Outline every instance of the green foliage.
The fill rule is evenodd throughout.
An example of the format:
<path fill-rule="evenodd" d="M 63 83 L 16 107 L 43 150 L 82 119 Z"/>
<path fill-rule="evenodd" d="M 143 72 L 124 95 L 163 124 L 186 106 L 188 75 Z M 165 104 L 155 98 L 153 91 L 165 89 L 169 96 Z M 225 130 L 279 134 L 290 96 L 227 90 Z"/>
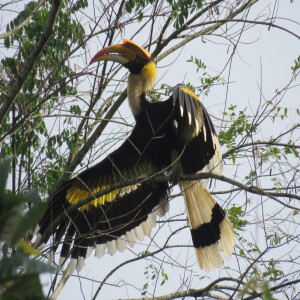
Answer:
<path fill-rule="evenodd" d="M 281 153 L 282 153 L 281 149 L 278 148 L 280 147 L 272 146 L 274 147 L 269 147 L 266 151 L 262 153 L 261 157 L 263 162 L 269 160 L 271 158 L 277 159 L 281 159 Z"/>
<path fill-rule="evenodd" d="M 76 95 L 77 91 L 75 85 L 76 81 L 71 79 L 75 74 L 68 59 L 74 48 L 84 47 L 85 31 L 75 14 L 88 5 L 88 0 L 78 0 L 70 2 L 63 1 L 53 28 L 53 32 L 32 70 L 23 85 L 10 112 L 3 121 L 0 128 L 0 139 L 4 141 L 0 145 L 0 159 L 4 159 L 13 155 L 17 166 L 16 172 L 32 176 L 27 178 L 31 185 L 39 185 L 40 191 L 50 190 L 54 182 L 46 178 L 58 178 L 61 173 L 56 172 L 64 168 L 67 158 L 56 149 L 65 143 L 70 151 L 74 151 L 78 135 L 72 136 L 74 129 L 73 124 L 58 134 L 47 131 L 49 126 L 44 117 L 56 111 L 59 99 Z M 6 31 L 10 33 L 5 41 L 5 47 L 10 48 L 19 49 L 14 57 L 7 57 L 1 60 L 7 78 L 11 78 L 18 74 L 20 67 L 28 57 L 36 43 L 42 35 L 51 5 L 52 0 L 46 0 L 39 7 L 37 1 L 30 1 L 24 8 L 7 26 Z M 48 154 L 50 159 L 45 162 L 43 167 L 49 167 L 52 162 L 55 166 L 45 173 L 35 159 L 38 154 L 41 160 L 44 153 Z M 70 113 L 81 116 L 81 110 L 78 105 L 74 104 L 69 108 Z M 5 100 L 5 87 L 1 87 L 0 102 Z M 10 145 L 5 138 L 9 134 L 13 137 Z M 14 113 L 15 118 L 11 118 Z"/>
<path fill-rule="evenodd" d="M 203 70 L 204 71 L 207 67 L 205 63 L 200 59 L 199 59 L 196 57 L 190 56 L 192 57 L 188 60 L 186 61 L 189 62 L 194 63 L 197 67 L 197 72 L 198 74 L 199 70 Z"/>
<path fill-rule="evenodd" d="M 244 218 L 244 210 L 242 206 L 238 206 L 232 205 L 234 206 L 230 207 L 228 211 L 227 211 L 229 218 L 231 221 L 234 229 L 238 230 L 239 231 L 243 231 L 248 223 Z"/>
<path fill-rule="evenodd" d="M 299 157 L 299 152 L 297 148 L 293 146 L 295 146 L 294 141 L 290 140 L 288 142 L 288 145 L 283 148 L 283 151 L 284 155 L 292 155 L 297 158 L 299 158 L 300 156 Z"/>
<path fill-rule="evenodd" d="M 66 59 L 70 51 L 70 45 L 83 44 L 84 30 L 81 24 L 72 19 L 71 11 L 75 12 L 74 7 L 77 10 L 85 6 L 85 1 L 78 1 L 70 8 L 64 5 L 58 15 L 57 25 L 54 29 L 54 33 L 49 40 L 42 54 L 39 58 L 37 66 L 32 71 L 24 84 L 23 89 L 23 93 L 31 93 L 43 84 L 44 78 L 38 75 L 49 70 L 52 72 L 48 76 L 48 93 L 55 92 L 63 96 L 76 93 L 76 91 L 71 84 L 62 84 L 58 89 L 56 85 L 53 86 L 52 82 L 64 81 L 72 74 L 72 70 L 67 64 Z M 7 63 L 5 58 L 2 61 L 3 65 L 7 67 L 7 72 L 11 74 L 15 74 L 25 58 L 28 57 L 35 44 L 41 36 L 47 20 L 47 17 L 50 6 L 50 1 L 45 1 L 41 7 L 36 12 L 37 2 L 31 2 L 26 5 L 24 10 L 8 25 L 7 30 L 8 32 L 14 29 L 22 23 L 27 18 L 31 15 L 31 22 L 27 23 L 16 32 L 7 38 L 6 47 L 8 48 L 17 45 L 19 50 L 15 59 L 9 58 Z M 57 62 L 57 67 L 52 63 Z"/>
<path fill-rule="evenodd" d="M 5 190 L 7 178 L 9 172 L 10 162 L 7 160 L 0 164 L 0 170 L 1 168 L 0 177 L 0 212 L 1 210 L 0 219 L 0 239 L 11 245 L 15 239 L 14 238 L 15 233 L 18 227 L 21 216 L 23 209 L 24 200 L 22 195 L 13 195 L 12 192 Z"/>
<path fill-rule="evenodd" d="M 174 28 L 178 28 L 184 24 L 189 15 L 193 14 L 196 11 L 201 9 L 203 5 L 203 0 L 167 0 L 166 2 L 171 10 L 171 16 L 174 20 Z M 128 0 L 125 6 L 127 12 L 131 14 L 133 12 L 137 13 L 139 17 L 138 18 L 139 21 L 142 21 L 143 16 L 142 9 L 149 4 L 154 4 L 156 0 Z"/>
<path fill-rule="evenodd" d="M 280 269 L 278 262 L 278 261 L 272 259 L 267 263 L 266 268 L 262 275 L 263 278 L 268 279 L 269 282 L 274 281 L 283 276 L 284 276 L 284 272 L 281 270 Z"/>
<path fill-rule="evenodd" d="M 161 101 L 162 96 L 161 93 L 155 90 L 153 90 L 148 92 L 147 91 L 147 95 L 150 102 L 157 102 Z"/>
<path fill-rule="evenodd" d="M 80 116 L 82 111 L 81 110 L 80 106 L 76 105 L 71 105 L 70 109 L 70 113 L 72 113 L 76 115 Z"/>
<path fill-rule="evenodd" d="M 206 95 L 208 95 L 210 91 L 210 88 L 215 84 L 219 83 L 223 83 L 223 80 L 218 75 L 216 76 L 212 76 L 209 74 L 208 74 L 206 69 L 207 67 L 205 63 L 202 60 L 192 56 L 191 57 L 189 60 L 186 61 L 195 64 L 197 68 L 196 71 L 197 73 L 201 72 L 200 77 L 200 90 Z"/>
<path fill-rule="evenodd" d="M 227 111 L 223 112 L 224 117 L 229 121 L 230 125 L 227 129 L 219 132 L 219 140 L 221 145 L 225 145 L 229 149 L 230 149 L 236 146 L 238 141 L 245 137 L 247 137 L 256 132 L 256 126 L 250 122 L 250 118 L 246 114 L 246 109 L 236 112 L 237 105 L 230 105 Z M 236 154 L 231 154 L 232 160 L 234 164 L 236 159 Z"/>
<path fill-rule="evenodd" d="M 168 274 L 163 270 L 165 269 L 162 269 L 161 274 L 162 279 L 160 283 L 161 286 L 165 284 L 167 280 L 168 282 L 169 279 Z"/>
<path fill-rule="evenodd" d="M 164 285 L 169 279 L 169 277 L 167 273 L 164 269 L 160 267 L 157 267 L 152 263 L 147 266 L 145 271 L 144 274 L 146 278 L 147 282 L 143 285 L 143 290 L 142 295 L 146 295 L 147 292 L 149 288 L 150 283 L 152 282 L 155 287 L 158 282 L 160 285 L 160 286 Z"/>
<path fill-rule="evenodd" d="M 46 203 L 42 202 L 35 191 L 31 191 L 23 194 L 14 194 L 6 189 L 6 182 L 9 174 L 10 162 L 7 160 L 0 164 L 0 245 L 2 245 L 2 257 L 0 261 L 0 298 L 9 300 L 20 299 L 45 299 L 43 295 L 42 288 L 39 278 L 40 273 L 55 271 L 53 267 L 29 257 L 35 255 L 39 255 L 39 251 L 35 249 L 26 241 L 28 233 L 32 232 L 42 215 L 45 211 L 46 207 Z"/>
<path fill-rule="evenodd" d="M 270 289 L 268 283 L 268 281 L 264 280 L 262 286 L 262 300 L 275 300 L 277 299 L 273 297 Z"/>
<path fill-rule="evenodd" d="M 38 273 L 33 275 L 23 276 L 18 276 L 9 281 L 6 281 L 1 287 L 2 291 L 0 293 L 3 293 L 1 300 L 39 300 L 48 299 L 44 295 L 40 283 Z M 11 265 L 9 266 L 13 268 L 17 266 Z"/>
<path fill-rule="evenodd" d="M 300 56 L 299 56 L 294 60 L 294 64 L 291 68 L 293 76 L 294 75 L 298 74 L 297 73 L 300 69 Z"/>
<path fill-rule="evenodd" d="M 288 118 L 287 114 L 287 110 L 286 106 L 285 108 L 279 107 L 281 106 L 277 106 L 275 107 L 274 108 L 274 112 L 272 117 L 272 121 L 274 122 L 276 121 L 279 116 L 281 120 Z"/>
<path fill-rule="evenodd" d="M 246 294 L 253 296 L 257 295 L 257 298 L 261 298 L 263 300 L 275 300 L 277 299 L 272 296 L 271 290 L 269 287 L 268 281 L 266 280 L 261 281 L 263 282 L 259 282 L 256 277 L 249 279 L 247 283 L 244 287 L 239 293 L 239 299 L 243 299 Z M 259 297 L 258 293 L 261 293 L 261 296 Z"/>

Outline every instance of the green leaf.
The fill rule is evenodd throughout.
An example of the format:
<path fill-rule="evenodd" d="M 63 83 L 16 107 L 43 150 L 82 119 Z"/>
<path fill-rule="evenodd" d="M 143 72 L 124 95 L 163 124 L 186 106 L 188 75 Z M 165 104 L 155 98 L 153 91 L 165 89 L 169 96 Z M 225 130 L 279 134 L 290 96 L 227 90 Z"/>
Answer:
<path fill-rule="evenodd" d="M 28 275 L 18 279 L 12 282 L 7 283 L 6 286 L 8 286 L 5 291 L 1 298 L 1 300 L 38 300 L 47 299 L 43 294 L 42 287 L 39 280 L 39 275 L 37 274 L 33 274 L 35 275 Z"/>
<path fill-rule="evenodd" d="M 79 105 L 71 105 L 70 110 L 70 112 L 76 115 L 79 115 L 80 117 L 81 113 L 81 109 Z"/>
<path fill-rule="evenodd" d="M 11 162 L 8 160 L 0 164 L 0 207 L 1 211 L 0 218 L 0 239 L 6 241 L 11 246 L 16 246 L 29 230 L 34 229 L 39 220 L 45 211 L 47 204 L 41 201 L 40 197 L 38 195 L 37 191 L 31 190 L 24 194 L 14 194 L 10 191 L 5 191 L 5 186 L 8 175 L 8 170 Z M 31 204 L 30 208 L 24 211 L 25 203 Z"/>
<path fill-rule="evenodd" d="M 295 76 L 297 72 L 300 68 L 300 56 L 299 56 L 294 60 L 294 64 L 291 68 L 293 76 L 294 74 Z"/>
<path fill-rule="evenodd" d="M 24 200 L 29 203 L 31 202 L 32 206 L 26 213 L 20 221 L 15 231 L 11 241 L 12 244 L 16 244 L 30 229 L 34 229 L 40 219 L 46 210 L 47 206 L 47 203 L 41 201 L 40 197 L 38 195 L 37 191 L 31 190 L 25 194 L 25 198 Z"/>
<path fill-rule="evenodd" d="M 268 285 L 268 283 L 265 279 L 265 281 L 263 281 L 262 290 L 263 290 L 262 295 L 262 299 L 265 300 L 277 300 L 272 296 L 271 291 Z"/>
<path fill-rule="evenodd" d="M 242 206 L 237 206 L 233 205 L 228 211 L 228 214 L 234 228 L 238 230 L 244 230 L 244 228 L 247 224 L 248 222 L 245 220 L 241 218 L 244 217 L 244 211 Z"/>
<path fill-rule="evenodd" d="M 10 161 L 6 160 L 0 164 L 0 213 L 1 211 L 0 218 L 0 240 L 6 241 L 9 245 L 13 235 L 17 227 L 17 226 L 21 219 L 21 214 L 23 210 L 24 204 L 24 199 L 22 195 L 15 195 L 11 192 L 5 190 L 6 182 L 8 175 L 8 170 L 10 165 Z"/>
<path fill-rule="evenodd" d="M 0 195 L 2 199 L 5 190 L 7 178 L 8 178 L 9 171 L 10 165 L 10 160 L 6 160 L 2 162 L 0 162 L 0 171 L 1 169 L 0 176 Z"/>
<path fill-rule="evenodd" d="M 142 22 L 143 18 L 143 14 L 141 11 L 138 17 L 138 22 Z"/>
<path fill-rule="evenodd" d="M 11 47 L 10 46 L 10 42 L 9 37 L 6 37 L 4 40 L 4 46 L 7 48 Z"/>
<path fill-rule="evenodd" d="M 52 272 L 56 270 L 53 266 L 46 264 L 37 260 L 30 259 L 28 256 L 21 254 L 16 254 L 11 257 L 3 257 L 0 263 L 0 283 L 4 283 L 13 280 L 23 277 L 24 275 L 28 276 L 29 275 L 37 275 L 41 273 Z"/>

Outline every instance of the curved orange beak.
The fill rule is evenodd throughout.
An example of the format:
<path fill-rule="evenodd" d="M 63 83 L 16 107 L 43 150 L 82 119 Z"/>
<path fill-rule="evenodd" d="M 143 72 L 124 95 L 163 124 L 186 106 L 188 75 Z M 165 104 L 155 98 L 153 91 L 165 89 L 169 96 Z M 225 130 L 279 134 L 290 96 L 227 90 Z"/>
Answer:
<path fill-rule="evenodd" d="M 151 61 L 151 55 L 148 51 L 141 47 L 136 43 L 128 39 L 124 39 L 122 43 L 114 45 L 109 46 L 99 51 L 91 60 L 89 64 L 99 61 L 112 61 L 117 62 L 124 65 L 131 61 L 135 61 L 136 59 L 140 59 L 146 61 Z"/>

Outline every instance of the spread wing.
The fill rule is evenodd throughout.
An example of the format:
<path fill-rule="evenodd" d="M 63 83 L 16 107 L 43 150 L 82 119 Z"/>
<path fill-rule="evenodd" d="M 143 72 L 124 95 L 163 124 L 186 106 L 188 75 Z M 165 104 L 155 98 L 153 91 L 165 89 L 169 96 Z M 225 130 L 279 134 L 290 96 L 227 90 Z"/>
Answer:
<path fill-rule="evenodd" d="M 155 170 L 154 166 L 143 156 L 144 150 L 149 139 L 141 130 L 139 126 L 135 126 L 131 134 L 120 147 L 99 163 L 81 173 L 76 177 L 66 182 L 54 195 L 49 203 L 48 209 L 39 224 L 38 236 L 36 244 L 46 243 L 52 235 L 51 251 L 55 252 L 61 243 L 60 263 L 71 257 L 72 268 L 76 267 L 79 271 L 83 265 L 83 261 L 93 248 L 96 248 L 96 256 L 101 257 L 106 250 L 112 255 L 118 250 L 123 251 L 127 244 L 133 246 L 136 240 L 143 240 L 145 235 L 150 235 L 151 229 L 155 224 L 157 215 L 163 215 L 168 208 L 167 199 L 169 188 L 167 183 L 153 185 L 143 182 L 117 189 L 103 195 L 96 196 L 103 190 L 115 183 L 125 182 L 129 179 L 150 176 Z M 71 205 L 89 197 L 93 198 L 90 202 L 75 210 L 68 209 Z M 52 223 L 63 214 L 63 216 L 58 225 L 53 228 Z"/>
<path fill-rule="evenodd" d="M 60 245 L 60 263 L 65 262 L 67 258 L 71 258 L 70 267 L 70 273 L 76 266 L 79 271 L 83 265 L 84 259 L 95 247 L 97 256 L 101 257 L 106 251 L 112 255 L 118 250 L 123 251 L 129 243 L 131 247 L 138 240 L 143 240 L 145 235 L 150 235 L 151 229 L 155 224 L 157 215 L 163 215 L 168 207 L 168 199 L 169 188 L 168 183 L 153 184 L 142 182 L 113 190 L 100 196 L 99 193 L 113 184 L 127 181 L 134 178 L 147 177 L 160 172 L 172 172 L 179 169 L 173 166 L 179 164 L 182 174 L 189 174 L 205 171 L 210 171 L 220 174 L 222 170 L 222 157 L 215 129 L 207 112 L 200 100 L 190 89 L 182 85 L 178 85 L 173 90 L 173 94 L 167 101 L 153 103 L 145 102 L 143 111 L 136 120 L 136 124 L 131 134 L 120 147 L 99 163 L 81 173 L 76 177 L 66 182 L 54 195 L 49 203 L 48 209 L 40 223 L 37 244 L 45 243 L 52 237 L 51 251 L 55 252 Z M 181 183 L 181 188 L 184 194 L 194 245 L 198 252 L 197 257 L 205 262 L 214 262 L 210 265 L 199 265 L 208 269 L 219 264 L 221 258 L 213 251 L 205 251 L 206 247 L 213 246 L 220 241 L 226 246 L 226 241 L 222 241 L 222 236 L 232 237 L 228 219 L 224 217 L 224 212 L 204 187 L 204 181 L 196 185 L 192 182 Z M 70 211 L 69 207 L 89 197 L 93 198 L 90 202 L 75 210 Z M 228 254 L 232 248 L 232 238 L 227 249 Z M 213 227 L 214 235 L 205 231 Z M 204 241 L 203 237 L 215 237 Z M 54 222 L 58 217 L 61 222 Z"/>

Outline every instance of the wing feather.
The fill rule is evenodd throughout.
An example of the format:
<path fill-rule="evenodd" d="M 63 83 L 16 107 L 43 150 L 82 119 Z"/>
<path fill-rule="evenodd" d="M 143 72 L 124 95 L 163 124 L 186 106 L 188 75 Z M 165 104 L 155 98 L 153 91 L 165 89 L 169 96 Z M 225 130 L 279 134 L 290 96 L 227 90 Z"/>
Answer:
<path fill-rule="evenodd" d="M 153 139 L 152 118 L 147 125 L 135 126 L 128 139 L 116 150 L 99 163 L 81 173 L 76 177 L 66 182 L 54 195 L 49 202 L 48 209 L 39 224 L 38 235 L 42 237 L 38 244 L 46 243 L 52 235 L 53 241 L 51 246 L 54 252 L 61 245 L 61 256 L 78 260 L 77 267 L 82 268 L 82 261 L 78 258 L 87 256 L 87 249 L 96 247 L 96 253 L 98 257 L 102 256 L 106 247 L 111 255 L 118 249 L 124 250 L 127 244 L 119 240 L 121 236 L 125 237 L 128 232 L 132 232 L 133 240 L 142 239 L 144 235 L 148 235 L 149 231 L 148 226 L 142 226 L 135 231 L 134 229 L 147 221 L 148 215 L 152 213 L 163 199 L 167 197 L 169 187 L 167 183 L 151 186 L 145 183 L 140 183 L 114 190 L 101 196 L 95 195 L 115 183 L 122 182 L 134 178 L 150 176 L 158 171 L 155 165 L 155 160 L 151 155 L 158 155 L 153 149 L 159 144 L 160 139 Z M 75 210 L 68 210 L 70 206 L 89 197 L 95 197 L 90 202 Z M 53 222 L 61 215 L 65 216 L 56 227 L 52 227 Z M 149 141 L 155 141 L 150 146 Z M 109 243 L 107 247 L 98 245 L 105 245 Z M 61 258 L 61 262 L 66 260 Z"/>
<path fill-rule="evenodd" d="M 142 240 L 144 236 L 149 234 L 148 229 L 144 230 L 141 224 L 147 221 L 148 215 L 154 214 L 154 211 L 164 203 L 168 195 L 169 189 L 167 182 L 152 186 L 144 183 L 132 192 L 117 196 L 114 200 L 88 210 L 77 210 L 69 214 L 64 223 L 56 229 L 60 231 L 55 235 L 53 243 L 57 246 L 62 240 L 61 257 L 66 258 L 70 257 L 78 260 L 77 265 L 78 270 L 82 268 L 82 258 L 86 258 L 88 248 L 94 248 L 96 245 L 96 256 L 101 257 L 104 253 L 106 247 L 109 255 L 113 255 L 117 250 L 124 251 L 127 243 L 133 247 L 137 239 Z M 155 222 L 152 217 L 151 226 Z M 107 244 L 107 247 L 100 245 Z M 65 258 L 59 261 L 65 261 Z"/>
<path fill-rule="evenodd" d="M 178 143 L 183 144 L 185 148 L 181 156 L 181 165 L 184 174 L 189 174 L 201 171 L 207 166 L 209 172 L 218 165 L 218 174 L 222 168 L 222 158 L 221 151 L 216 132 L 210 117 L 200 100 L 194 92 L 186 86 L 182 85 L 178 85 L 172 89 L 173 93 L 172 97 L 174 108 L 174 117 L 178 125 Z"/>
<path fill-rule="evenodd" d="M 186 109 L 188 116 L 188 124 L 191 125 L 192 123 L 192 109 L 190 95 L 185 95 L 184 97 Z"/>
<path fill-rule="evenodd" d="M 48 242 L 49 236 L 53 235 L 53 252 L 61 243 L 61 263 L 71 257 L 70 269 L 81 269 L 83 265 L 83 259 L 96 247 L 96 257 L 102 257 L 106 251 L 112 255 L 118 250 L 124 251 L 127 245 L 131 246 L 151 233 L 151 229 L 155 226 L 157 216 L 164 215 L 168 208 L 167 201 L 169 190 L 168 183 L 151 184 L 144 182 L 117 189 L 102 195 L 98 193 L 115 183 L 124 181 L 128 179 L 151 176 L 162 171 L 173 172 L 173 164 L 179 161 L 180 169 L 184 174 L 200 172 L 206 168 L 210 170 L 219 168 L 221 164 L 221 152 L 215 130 L 208 114 L 198 97 L 187 86 L 179 85 L 173 88 L 173 95 L 166 102 L 145 103 L 144 112 L 140 117 L 136 119 L 137 123 L 128 139 L 116 150 L 99 163 L 83 172 L 63 185 L 55 194 L 49 204 L 48 210 L 40 223 L 39 236 L 44 236 L 39 243 Z M 78 209 L 69 211 L 69 207 L 90 196 L 92 200 Z M 51 228 L 50 235 L 45 235 L 48 229 L 62 213 L 64 218 L 56 228 Z M 177 152 L 180 157 L 173 157 L 172 152 Z"/>

